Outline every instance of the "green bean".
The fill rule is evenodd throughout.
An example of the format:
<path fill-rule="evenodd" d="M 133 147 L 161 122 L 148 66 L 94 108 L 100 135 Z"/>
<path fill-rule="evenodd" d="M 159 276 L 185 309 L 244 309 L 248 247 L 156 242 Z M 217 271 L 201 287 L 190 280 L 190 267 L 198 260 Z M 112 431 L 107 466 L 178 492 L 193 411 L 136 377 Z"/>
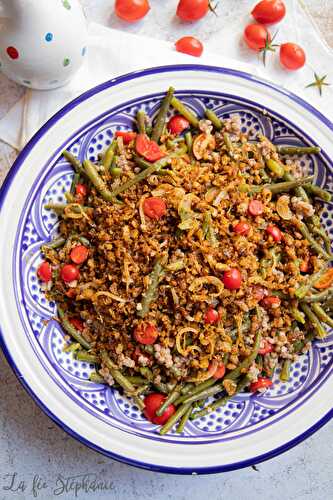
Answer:
<path fill-rule="evenodd" d="M 62 247 L 65 243 L 66 242 L 65 238 L 61 237 L 59 237 L 57 238 L 52 240 L 48 243 L 44 244 L 41 248 L 43 252 L 43 249 L 56 249 Z"/>
<path fill-rule="evenodd" d="M 311 306 L 311 307 L 313 311 L 320 320 L 326 324 L 332 327 L 333 327 L 333 319 L 329 316 L 327 314 L 324 310 L 319 304 L 316 303 Z"/>
<path fill-rule="evenodd" d="M 228 364 L 229 360 L 230 354 L 229 352 L 225 352 L 223 355 L 223 359 L 222 360 L 224 365 L 226 366 Z"/>
<path fill-rule="evenodd" d="M 193 125 L 197 129 L 199 125 L 199 121 L 197 117 L 180 101 L 174 96 L 171 100 L 171 106 L 172 106 L 183 116 L 188 120 L 191 125 Z"/>
<path fill-rule="evenodd" d="M 76 186 L 79 182 L 80 178 L 80 174 L 79 173 L 75 173 L 73 177 L 70 190 L 70 194 L 74 195 L 76 190 Z"/>
<path fill-rule="evenodd" d="M 333 291 L 332 287 L 321 292 L 309 295 L 306 295 L 302 300 L 307 303 L 313 303 L 322 302 L 331 297 L 332 294 L 333 296 Z"/>
<path fill-rule="evenodd" d="M 275 160 L 271 159 L 267 159 L 265 162 L 266 165 L 269 170 L 273 173 L 279 177 L 283 177 L 283 176 L 285 172 L 283 165 Z"/>
<path fill-rule="evenodd" d="M 181 389 L 181 394 L 184 395 L 188 394 L 191 390 L 195 387 L 193 383 L 188 383 L 184 385 Z"/>
<path fill-rule="evenodd" d="M 166 95 L 162 101 L 159 112 L 158 112 L 152 132 L 152 140 L 158 143 L 160 140 L 165 125 L 167 114 L 169 110 L 175 89 L 173 87 L 169 87 L 168 91 Z"/>
<path fill-rule="evenodd" d="M 248 370 L 251 365 L 256 358 L 258 354 L 260 347 L 261 337 L 261 333 L 262 332 L 258 331 L 255 338 L 254 342 L 253 349 L 250 355 L 241 362 L 237 367 L 227 374 L 225 375 L 224 380 L 232 380 L 234 381 L 239 378 L 240 375 L 246 370 Z"/>
<path fill-rule="evenodd" d="M 332 198 L 332 197 L 331 193 L 324 189 L 316 185 L 314 185 L 310 184 L 310 185 L 305 186 L 305 190 L 312 195 L 319 198 L 324 201 L 326 202 L 330 202 Z"/>
<path fill-rule="evenodd" d="M 295 294 L 295 296 L 299 299 L 303 299 L 309 291 L 312 286 L 317 282 L 326 271 L 327 269 L 327 264 L 325 264 L 325 266 L 320 270 L 316 273 L 312 274 L 308 279 L 307 283 L 296 289 Z"/>
<path fill-rule="evenodd" d="M 273 290 L 271 293 L 271 295 L 278 297 L 283 300 L 287 300 L 291 297 L 289 295 L 279 290 Z"/>
<path fill-rule="evenodd" d="M 313 176 L 308 176 L 301 178 L 293 180 L 295 181 L 284 182 L 267 185 L 263 185 L 262 188 L 265 188 L 270 190 L 272 194 L 277 194 L 285 192 L 288 192 L 305 184 L 309 184 L 313 179 Z"/>
<path fill-rule="evenodd" d="M 110 168 L 110 174 L 113 178 L 117 178 L 121 176 L 123 172 L 121 168 L 114 166 Z"/>
<path fill-rule="evenodd" d="M 318 318 L 308 305 L 304 303 L 301 303 L 301 307 L 304 312 L 308 318 L 316 333 L 319 338 L 325 338 L 327 334 L 320 321 Z"/>
<path fill-rule="evenodd" d="M 315 154 L 320 153 L 321 149 L 322 148 L 316 147 L 311 147 L 291 146 L 277 146 L 276 149 L 278 153 L 288 155 L 296 155 L 311 154 Z"/>
<path fill-rule="evenodd" d="M 90 372 L 89 379 L 90 381 L 99 384 L 106 384 L 106 382 L 104 378 L 96 372 L 92 372 L 91 374 Z"/>
<path fill-rule="evenodd" d="M 58 305 L 58 314 L 61 321 L 61 323 L 66 332 L 72 337 L 86 349 L 89 350 L 91 347 L 90 343 L 86 340 L 84 338 L 81 334 L 72 324 L 66 317 L 64 311 Z"/>
<path fill-rule="evenodd" d="M 147 367 L 140 367 L 139 370 L 142 376 L 148 380 L 148 381 L 152 382 L 154 377 L 152 371 Z"/>
<path fill-rule="evenodd" d="M 137 184 L 148 177 L 152 174 L 160 170 L 160 165 L 156 163 L 152 164 L 144 170 L 143 170 L 135 176 L 123 184 L 114 189 L 110 194 L 111 194 L 112 198 L 114 198 L 121 193 L 128 190 L 132 186 Z"/>
<path fill-rule="evenodd" d="M 189 396 L 193 396 L 202 392 L 214 385 L 216 381 L 213 377 L 197 385 L 190 391 L 188 393 L 181 396 L 175 401 L 175 405 L 178 405 L 184 402 Z"/>
<path fill-rule="evenodd" d="M 181 387 L 178 385 L 176 385 L 172 392 L 169 395 L 165 400 L 160 407 L 156 412 L 157 417 L 158 416 L 161 416 L 165 411 L 170 404 L 174 403 L 176 399 L 180 396 L 180 391 Z"/>
<path fill-rule="evenodd" d="M 117 148 L 117 141 L 114 139 L 111 143 L 106 150 L 104 156 L 103 154 L 103 159 L 102 163 L 105 169 L 105 170 L 109 170 L 112 164 L 114 158 L 115 152 Z"/>
<path fill-rule="evenodd" d="M 265 183 L 269 183 L 270 181 L 271 180 L 266 171 L 264 168 L 263 168 L 259 170 L 259 173 L 261 178 Z"/>
<path fill-rule="evenodd" d="M 314 338 L 315 336 L 313 332 L 312 332 L 305 336 L 304 340 L 298 340 L 294 342 L 293 347 L 295 353 L 300 353 L 308 342 L 311 342 Z"/>
<path fill-rule="evenodd" d="M 83 236 L 79 236 L 78 239 L 82 244 L 88 247 L 90 246 L 90 241 L 86 238 Z"/>
<path fill-rule="evenodd" d="M 331 242 L 330 238 L 324 228 L 320 227 L 313 226 L 312 228 L 311 226 L 311 231 L 321 237 L 324 243 L 324 244 L 326 251 L 331 257 L 332 258 L 333 256 L 331 252 Z"/>
<path fill-rule="evenodd" d="M 192 151 L 193 140 L 192 133 L 189 131 L 185 133 L 185 140 L 188 150 L 189 153 L 193 152 Z"/>
<path fill-rule="evenodd" d="M 305 324 L 305 318 L 303 313 L 296 307 L 291 307 L 290 311 L 293 317 L 296 321 L 300 323 Z"/>
<path fill-rule="evenodd" d="M 80 343 L 75 343 L 73 342 L 63 348 L 63 352 L 74 352 L 79 349 L 80 349 L 81 345 Z"/>
<path fill-rule="evenodd" d="M 65 149 L 62 153 L 63 155 L 71 164 L 76 172 L 77 173 L 81 175 L 82 174 L 84 174 L 84 171 L 80 161 L 76 158 L 73 154 L 66 150 Z"/>
<path fill-rule="evenodd" d="M 291 361 L 288 359 L 286 359 L 283 364 L 282 367 L 280 375 L 280 380 L 284 382 L 286 382 L 288 381 L 290 377 L 290 373 Z"/>
<path fill-rule="evenodd" d="M 187 422 L 188 421 L 193 409 L 191 405 L 186 412 L 187 413 L 184 413 L 176 430 L 177 433 L 180 434 L 183 432 Z"/>
<path fill-rule="evenodd" d="M 306 192 L 302 186 L 300 185 L 298 185 L 294 187 L 295 191 L 295 194 L 303 200 L 303 201 L 308 202 L 309 202 L 309 198 Z M 295 182 L 298 180 L 289 172 L 285 172 L 284 176 L 284 180 L 288 182 Z"/>
<path fill-rule="evenodd" d="M 229 134 L 225 132 L 223 135 L 224 143 L 228 152 L 231 154 L 233 153 L 233 145 Z"/>
<path fill-rule="evenodd" d="M 76 353 L 76 359 L 80 361 L 83 361 L 91 363 L 99 363 L 99 358 L 95 355 L 89 353 L 85 351 L 80 351 Z"/>
<path fill-rule="evenodd" d="M 182 404 L 176 411 L 163 426 L 160 430 L 160 434 L 163 435 L 167 433 L 179 419 L 181 419 L 191 406 L 190 404 Z"/>
<path fill-rule="evenodd" d="M 191 396 L 189 395 L 185 398 L 183 402 L 184 404 L 191 403 L 191 404 L 195 402 L 201 400 L 206 399 L 224 390 L 224 387 L 222 383 L 216 383 L 216 384 L 212 386 L 207 389 L 200 392 Z"/>
<path fill-rule="evenodd" d="M 205 239 L 215 248 L 218 244 L 215 231 L 214 230 L 211 219 L 211 214 L 208 210 L 204 215 L 204 218 L 202 228 L 204 239 Z"/>
<path fill-rule="evenodd" d="M 143 295 L 141 304 L 141 308 L 137 313 L 139 317 L 144 318 L 149 311 L 150 305 L 152 302 L 156 300 L 158 293 L 158 286 L 161 280 L 165 276 L 165 271 L 160 259 L 157 259 L 155 263 L 152 271 L 149 278 L 149 285 L 146 291 Z"/>
<path fill-rule="evenodd" d="M 114 201 L 115 196 L 108 188 L 106 184 L 97 171 L 96 166 L 89 160 L 84 160 L 83 164 L 84 170 L 86 174 L 89 178 L 92 183 L 105 201 Z"/>
<path fill-rule="evenodd" d="M 304 223 L 300 223 L 299 227 L 298 228 L 300 232 L 303 236 L 309 243 L 312 249 L 327 260 L 331 260 L 332 256 L 325 251 L 321 246 L 311 235 L 308 228 Z"/>
<path fill-rule="evenodd" d="M 206 108 L 205 110 L 205 114 L 208 120 L 210 120 L 214 127 L 218 130 L 220 130 L 222 127 L 222 122 L 220 119 L 213 110 Z"/>
<path fill-rule="evenodd" d="M 143 110 L 139 110 L 136 115 L 137 125 L 138 132 L 141 134 L 145 134 L 146 132 L 146 118 L 147 118 L 146 114 Z"/>
<path fill-rule="evenodd" d="M 132 375 L 134 376 L 127 376 L 127 380 L 133 384 L 134 385 L 138 385 L 140 386 L 147 385 L 147 379 L 146 379 L 143 377 L 141 377 L 136 375 Z"/>

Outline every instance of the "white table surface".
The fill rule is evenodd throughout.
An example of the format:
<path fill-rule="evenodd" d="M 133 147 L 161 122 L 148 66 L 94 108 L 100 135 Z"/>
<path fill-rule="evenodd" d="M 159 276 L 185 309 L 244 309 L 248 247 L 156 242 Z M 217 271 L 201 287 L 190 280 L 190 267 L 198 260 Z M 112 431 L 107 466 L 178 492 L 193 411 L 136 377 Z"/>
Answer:
<path fill-rule="evenodd" d="M 83 478 L 91 480 L 95 477 L 104 482 L 108 489 L 104 491 L 77 492 L 77 498 L 81 499 L 164 500 L 200 500 L 207 498 L 214 500 L 290 500 L 325 500 L 333 497 L 333 470 L 332 421 L 311 437 L 288 452 L 258 466 L 258 471 L 249 468 L 238 471 L 208 476 L 175 476 L 144 471 L 121 464 L 104 457 L 75 441 L 59 428 L 40 410 L 26 393 L 13 374 L 1 353 L 0 355 L 0 379 L 1 387 L 0 410 L 0 500 L 38 498 L 44 500 L 59 497 L 63 499 L 75 500 L 75 491 L 69 487 L 81 484 Z M 302 0 L 309 9 L 328 44 L 333 45 L 333 0 Z M 89 18 L 120 29 L 127 28 L 111 14 L 113 1 L 109 0 L 82 0 Z M 22 95 L 23 89 L 0 75 L 0 117 Z M 7 146 L 0 143 L 0 185 L 8 170 L 9 164 L 16 154 Z M 151 15 L 146 22 L 126 29 L 150 36 L 156 35 L 156 19 Z M 170 39 L 174 36 L 170 27 L 160 24 L 158 34 L 159 38 Z M 151 4 L 156 6 L 170 0 L 152 0 Z M 202 39 L 209 40 L 210 32 L 204 30 Z"/>

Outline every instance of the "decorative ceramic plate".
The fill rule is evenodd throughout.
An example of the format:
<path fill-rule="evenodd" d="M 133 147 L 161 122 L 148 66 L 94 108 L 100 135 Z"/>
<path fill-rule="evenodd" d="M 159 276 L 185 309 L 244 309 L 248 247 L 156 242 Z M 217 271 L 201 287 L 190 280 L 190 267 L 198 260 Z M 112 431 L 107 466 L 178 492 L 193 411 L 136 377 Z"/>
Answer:
<path fill-rule="evenodd" d="M 119 77 L 89 91 L 66 106 L 45 124 L 21 153 L 11 170 L 1 191 L 0 250 L 0 286 L 2 346 L 11 365 L 28 391 L 45 412 L 72 435 L 93 448 L 113 458 L 148 469 L 178 473 L 205 473 L 231 470 L 262 461 L 288 449 L 307 437 L 332 417 L 333 385 L 333 335 L 314 343 L 310 352 L 302 357 L 293 365 L 290 381 L 281 383 L 276 372 L 274 385 L 263 394 L 241 394 L 232 399 L 226 406 L 207 416 L 188 423 L 181 436 L 173 432 L 161 437 L 156 426 L 146 420 L 130 400 L 108 387 L 90 382 L 88 378 L 93 366 L 73 359 L 71 353 L 63 353 L 63 332 L 53 317 L 56 312 L 55 304 L 46 300 L 36 277 L 36 268 L 41 260 L 40 247 L 57 233 L 57 216 L 42 207 L 50 199 L 62 202 L 71 182 L 72 170 L 60 155 L 63 149 L 68 149 L 82 160 L 87 157 L 93 160 L 110 142 L 115 130 L 132 128 L 137 109 L 142 108 L 153 117 L 164 91 L 172 84 L 177 90 L 177 94 L 197 115 L 202 115 L 204 107 L 208 105 L 222 118 L 239 113 L 242 123 L 242 130 L 250 132 L 250 138 L 260 131 L 276 144 L 291 145 L 318 145 L 323 149 L 320 155 L 300 158 L 303 168 L 314 173 L 317 184 L 332 189 L 333 125 L 321 114 L 299 98 L 276 86 L 247 74 L 223 68 L 190 65 L 155 68 Z M 324 223 L 333 238 L 332 209 L 327 205 L 323 213 Z"/>

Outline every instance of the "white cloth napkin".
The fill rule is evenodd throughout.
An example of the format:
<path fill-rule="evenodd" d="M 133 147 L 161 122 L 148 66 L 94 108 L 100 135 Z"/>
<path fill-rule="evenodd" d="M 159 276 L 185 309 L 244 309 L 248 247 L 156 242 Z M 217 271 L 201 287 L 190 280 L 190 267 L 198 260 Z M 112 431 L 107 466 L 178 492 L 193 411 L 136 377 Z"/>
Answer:
<path fill-rule="evenodd" d="M 208 48 L 199 59 L 176 52 L 173 43 L 150 38 L 106 27 L 96 23 L 91 23 L 89 29 L 88 51 L 85 63 L 69 84 L 64 87 L 50 91 L 27 90 L 22 99 L 16 103 L 0 122 L 0 139 L 19 151 L 44 122 L 68 102 L 84 91 L 111 78 L 135 70 L 167 64 L 188 63 L 196 63 L 228 67 L 262 76 L 286 87 L 304 98 L 333 120 L 333 87 L 325 87 L 323 96 L 321 98 L 316 89 L 305 89 L 305 85 L 313 80 L 313 65 L 320 75 L 327 73 L 333 66 L 333 54 L 323 42 L 311 21 L 297 1 L 291 0 L 288 20 L 283 22 L 279 29 L 279 40 L 291 40 L 285 37 L 293 25 L 293 40 L 305 47 L 308 57 L 308 66 L 297 72 L 288 72 L 280 68 L 277 55 L 270 58 L 265 69 L 255 54 L 245 48 L 240 39 L 240 27 L 235 34 L 235 25 L 231 22 L 223 26 L 225 43 L 218 52 L 209 52 L 209 47 L 216 51 L 220 48 L 216 43 L 216 32 L 207 44 Z M 238 26 L 245 25 L 247 19 L 237 19 Z"/>

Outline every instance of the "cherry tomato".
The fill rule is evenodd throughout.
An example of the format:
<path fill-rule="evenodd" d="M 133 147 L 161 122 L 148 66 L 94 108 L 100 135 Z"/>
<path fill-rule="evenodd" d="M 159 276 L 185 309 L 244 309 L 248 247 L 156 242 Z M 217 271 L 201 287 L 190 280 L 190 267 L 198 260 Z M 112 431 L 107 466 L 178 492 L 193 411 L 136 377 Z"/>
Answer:
<path fill-rule="evenodd" d="M 223 275 L 223 281 L 224 285 L 227 289 L 234 290 L 239 289 L 241 286 L 242 281 L 241 274 L 239 270 L 235 268 L 232 268 L 232 269 L 225 271 Z"/>
<path fill-rule="evenodd" d="M 37 274 L 40 280 L 46 283 L 52 280 L 52 270 L 50 265 L 47 261 L 43 261 L 39 266 L 37 270 Z"/>
<path fill-rule="evenodd" d="M 143 18 L 147 14 L 150 9 L 149 1 L 145 0 L 115 0 L 115 11 L 118 17 L 125 21 L 131 23 L 139 20 Z"/>
<path fill-rule="evenodd" d="M 206 311 L 204 316 L 204 320 L 206 324 L 213 324 L 217 322 L 218 322 L 220 317 L 218 311 L 212 307 L 209 307 Z"/>
<path fill-rule="evenodd" d="M 81 264 L 87 260 L 89 254 L 89 250 L 83 245 L 77 245 L 71 250 L 70 255 L 71 260 L 76 264 Z"/>
<path fill-rule="evenodd" d="M 84 325 L 82 321 L 80 319 L 76 318 L 72 318 L 68 321 L 73 325 L 76 330 L 80 331 L 80 332 L 84 330 Z"/>
<path fill-rule="evenodd" d="M 217 380 L 223 378 L 224 375 L 226 370 L 225 367 L 226 366 L 222 363 L 221 363 L 219 364 L 218 364 L 216 369 L 212 377 Z"/>
<path fill-rule="evenodd" d="M 209 0 L 180 0 L 178 4 L 176 13 L 178 17 L 184 21 L 195 21 L 200 19 L 206 15 L 209 9 Z"/>
<path fill-rule="evenodd" d="M 158 160 L 165 156 L 165 154 L 160 148 L 156 142 L 152 140 L 150 140 L 146 134 L 138 134 L 136 138 L 136 145 L 135 143 L 136 152 L 142 156 L 148 161 L 153 162 Z"/>
<path fill-rule="evenodd" d="M 261 346 L 258 352 L 263 355 L 264 355 L 273 351 L 273 346 L 265 339 L 263 339 L 261 343 Z"/>
<path fill-rule="evenodd" d="M 248 213 L 253 216 L 257 216 L 262 214 L 264 210 L 264 206 L 262 202 L 259 200 L 254 199 L 250 201 L 248 208 Z"/>
<path fill-rule="evenodd" d="M 145 215 L 146 215 L 150 218 L 157 220 L 164 216 L 167 212 L 166 203 L 163 198 L 153 197 L 149 197 L 144 200 L 143 204 L 143 208 Z"/>
<path fill-rule="evenodd" d="M 282 238 L 282 234 L 280 230 L 277 226 L 272 225 L 268 225 L 266 229 L 266 232 L 273 238 L 275 242 L 281 242 Z"/>
<path fill-rule="evenodd" d="M 269 378 L 265 377 L 258 377 L 258 379 L 256 382 L 252 382 L 249 387 L 251 392 L 256 392 L 260 389 L 262 389 L 270 387 L 272 385 L 272 381 Z"/>
<path fill-rule="evenodd" d="M 175 407 L 172 403 L 168 406 L 161 416 L 156 416 L 156 411 L 161 407 L 162 403 L 166 400 L 166 396 L 159 393 L 152 393 L 144 398 L 144 403 L 145 407 L 143 411 L 146 418 L 153 423 L 158 425 L 162 425 L 167 422 L 170 417 L 175 413 Z"/>
<path fill-rule="evenodd" d="M 60 276 L 64 282 L 71 282 L 78 279 L 80 274 L 79 275 L 79 271 L 77 267 L 71 264 L 65 264 L 62 268 L 60 272 Z"/>
<path fill-rule="evenodd" d="M 302 260 L 299 267 L 300 268 L 300 272 L 305 273 L 307 273 L 309 270 L 309 258 L 307 257 Z"/>
<path fill-rule="evenodd" d="M 158 336 L 158 331 L 156 327 L 152 324 L 150 323 L 141 323 L 135 328 L 134 333 L 134 337 L 136 341 L 140 343 L 145 345 L 149 345 L 154 344 Z"/>
<path fill-rule="evenodd" d="M 179 52 L 185 53 L 196 57 L 200 57 L 202 55 L 203 51 L 203 45 L 197 38 L 190 36 L 186 36 L 178 40 L 175 44 L 176 50 Z"/>
<path fill-rule="evenodd" d="M 124 131 L 116 131 L 115 134 L 116 137 L 122 137 L 124 145 L 127 145 L 136 138 L 136 132 Z"/>
<path fill-rule="evenodd" d="M 263 26 L 258 24 L 253 23 L 246 26 L 243 36 L 246 43 L 251 50 L 259 51 L 265 47 L 266 41 L 270 42 L 271 38 L 270 34 L 267 29 Z"/>
<path fill-rule="evenodd" d="M 87 186 L 83 184 L 77 184 L 75 188 L 76 195 L 83 197 L 85 197 L 87 194 Z"/>
<path fill-rule="evenodd" d="M 264 297 L 261 301 L 261 304 L 264 306 L 262 307 L 275 309 L 279 307 L 280 307 L 281 301 L 279 297 L 273 296 L 266 296 L 268 297 Z"/>
<path fill-rule="evenodd" d="M 189 127 L 189 123 L 187 119 L 180 115 L 174 115 L 169 121 L 167 125 L 168 130 L 173 134 L 177 135 L 180 134 Z"/>
<path fill-rule="evenodd" d="M 267 289 L 259 285 L 254 285 L 251 289 L 251 293 L 255 299 L 256 300 L 259 302 L 265 297 L 268 293 Z"/>
<path fill-rule="evenodd" d="M 314 287 L 318 289 L 325 289 L 330 287 L 333 283 L 333 268 L 330 268 L 318 279 L 319 280 L 315 282 Z"/>
<path fill-rule="evenodd" d="M 290 70 L 295 70 L 299 69 L 304 66 L 306 60 L 306 56 L 304 50 L 298 45 L 294 43 L 284 43 L 286 44 L 281 44 L 280 49 L 279 56 L 281 65 Z"/>
<path fill-rule="evenodd" d="M 242 221 L 238 223 L 233 227 L 234 232 L 240 235 L 247 236 L 250 230 L 250 225 L 247 223 Z"/>
<path fill-rule="evenodd" d="M 284 2 L 281 0 L 262 0 L 255 6 L 251 13 L 252 15 L 258 23 L 267 24 L 271 24 L 276 23 L 282 20 L 286 12 L 286 8 Z"/>

